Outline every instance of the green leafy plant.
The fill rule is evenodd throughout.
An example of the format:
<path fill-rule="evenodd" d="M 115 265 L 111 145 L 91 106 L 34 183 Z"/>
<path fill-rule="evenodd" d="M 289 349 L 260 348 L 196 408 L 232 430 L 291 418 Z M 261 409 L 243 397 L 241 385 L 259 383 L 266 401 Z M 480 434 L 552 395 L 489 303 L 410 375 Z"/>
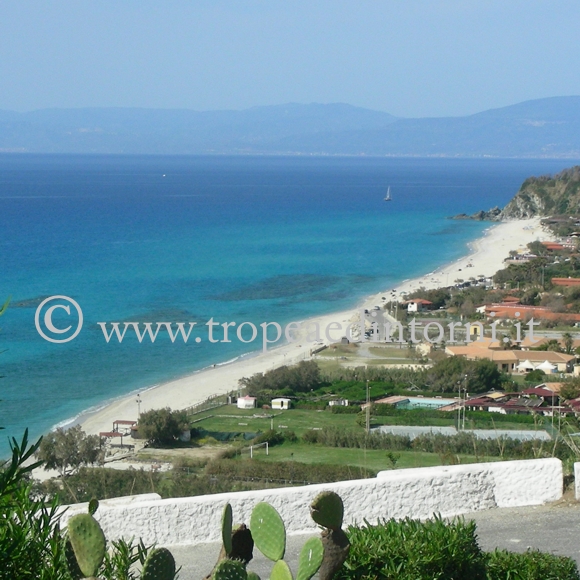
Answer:
<path fill-rule="evenodd" d="M 19 443 L 14 437 L 10 442 L 11 458 L 0 466 L 0 580 L 8 580 L 34 578 L 57 580 L 64 578 L 64 546 L 60 534 L 58 505 L 56 501 L 47 501 L 43 498 L 33 498 L 28 476 L 32 470 L 39 466 L 39 462 L 29 462 L 40 445 L 40 440 L 33 444 L 29 443 L 27 430 Z"/>
<path fill-rule="evenodd" d="M 112 549 L 107 551 L 100 575 L 107 580 L 137 580 L 139 576 L 136 567 L 138 563 L 142 569 L 149 553 L 152 549 L 152 546 L 146 547 L 142 540 L 136 541 L 132 539 L 128 540 L 122 539 L 111 541 Z"/>
<path fill-rule="evenodd" d="M 338 570 L 335 578 L 342 580 L 357 578 L 387 580 L 416 580 L 420 578 L 458 580 L 462 579 L 485 580 L 485 556 L 478 545 L 475 530 L 475 523 L 457 519 L 447 522 L 437 517 L 425 522 L 409 519 L 398 521 L 391 519 L 375 525 L 365 522 L 365 526 L 360 527 L 350 526 L 347 531 L 351 546 L 349 555 L 342 568 Z"/>
<path fill-rule="evenodd" d="M 487 555 L 487 580 L 580 580 L 580 575 L 575 561 L 571 558 L 544 553 L 536 550 L 529 550 L 524 553 L 515 553 L 504 550 L 496 550 Z"/>

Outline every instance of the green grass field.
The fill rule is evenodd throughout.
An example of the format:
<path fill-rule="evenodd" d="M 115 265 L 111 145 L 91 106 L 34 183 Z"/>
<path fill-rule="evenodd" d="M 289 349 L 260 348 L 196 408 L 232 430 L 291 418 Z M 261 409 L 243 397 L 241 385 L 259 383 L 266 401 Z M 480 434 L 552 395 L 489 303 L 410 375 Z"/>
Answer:
<path fill-rule="evenodd" d="M 242 410 L 233 405 L 228 405 L 193 416 L 196 422 L 191 427 L 199 427 L 209 431 L 234 432 L 243 432 L 254 433 L 272 428 L 279 431 L 292 430 L 299 436 L 308 430 L 314 428 L 335 427 L 347 429 L 363 430 L 363 426 L 356 424 L 357 414 L 334 414 L 328 411 L 322 411 L 298 409 L 292 409 L 285 411 L 255 409 L 251 410 Z M 371 416 L 371 426 L 390 425 L 408 425 L 414 423 L 406 416 Z M 456 413 L 441 413 L 441 417 L 431 418 L 415 422 L 420 425 L 437 426 L 454 426 L 456 422 Z M 515 422 L 495 422 L 496 429 L 527 429 L 534 430 L 534 425 Z M 467 419 L 466 428 L 494 429 L 490 416 L 490 421 L 474 420 Z M 538 425 L 538 429 L 545 428 L 542 420 Z"/>
<path fill-rule="evenodd" d="M 209 431 L 244 432 L 268 431 L 273 425 L 274 429 L 283 431 L 287 429 L 295 431 L 298 436 L 312 428 L 321 428 L 331 426 L 341 427 L 350 429 L 354 428 L 363 429 L 356 424 L 356 415 L 343 415 L 333 414 L 327 411 L 319 411 L 295 409 L 284 411 L 255 409 L 251 410 L 242 410 L 233 405 L 230 405 L 195 415 L 196 422 L 191 427 L 200 427 Z"/>
<path fill-rule="evenodd" d="M 337 448 L 299 442 L 294 443 L 286 442 L 281 445 L 270 447 L 268 456 L 264 448 L 256 449 L 254 453 L 254 459 L 261 461 L 295 461 L 303 463 L 312 463 L 335 464 L 366 468 L 378 471 L 391 469 L 392 465 L 385 450 L 368 450 L 345 448 Z M 448 459 L 434 453 L 407 451 L 393 452 L 399 458 L 396 464 L 396 469 L 404 468 L 423 467 L 442 465 Z M 458 455 L 461 464 L 488 461 L 497 461 L 498 457 L 476 457 L 472 455 Z M 246 457 L 249 452 L 244 452 L 242 456 Z"/>

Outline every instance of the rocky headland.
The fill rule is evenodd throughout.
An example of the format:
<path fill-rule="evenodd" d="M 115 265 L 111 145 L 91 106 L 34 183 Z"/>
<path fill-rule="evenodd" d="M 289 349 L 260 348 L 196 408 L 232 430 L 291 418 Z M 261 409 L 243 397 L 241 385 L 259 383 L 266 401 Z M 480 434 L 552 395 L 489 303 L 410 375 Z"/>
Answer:
<path fill-rule="evenodd" d="M 452 219 L 468 219 L 480 221 L 501 221 L 527 219 L 538 217 L 545 217 L 557 215 L 564 215 L 573 216 L 580 215 L 580 166 L 575 166 L 552 176 L 531 177 L 525 180 L 517 193 L 503 209 L 495 207 L 487 211 L 482 210 L 470 215 L 463 213 L 453 216 Z"/>

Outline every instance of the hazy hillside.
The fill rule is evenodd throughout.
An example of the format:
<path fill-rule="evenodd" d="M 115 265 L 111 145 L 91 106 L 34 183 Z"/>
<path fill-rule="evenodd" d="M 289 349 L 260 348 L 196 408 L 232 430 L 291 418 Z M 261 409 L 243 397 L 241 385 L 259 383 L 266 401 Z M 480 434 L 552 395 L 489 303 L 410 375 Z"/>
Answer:
<path fill-rule="evenodd" d="M 270 142 L 296 136 L 305 139 L 316 133 L 342 133 L 346 131 L 375 129 L 392 123 L 396 118 L 386 113 L 368 110 L 343 104 L 311 105 L 288 104 L 268 107 L 257 107 L 241 111 L 218 111 L 200 112 L 185 110 L 102 108 L 98 109 L 51 109 L 22 113 L 0 111 L 0 150 L 9 151 L 94 153 L 144 153 L 177 154 L 204 153 L 236 153 L 268 151 Z"/>
<path fill-rule="evenodd" d="M 555 97 L 525 102 L 464 117 L 407 119 L 398 119 L 386 113 L 340 104 L 285 105 L 253 108 L 241 111 L 208 111 L 106 108 L 100 109 L 50 109 L 24 113 L 0 111 L 0 151 L 66 153 L 253 154 L 315 154 L 447 156 L 552 157 L 580 158 L 580 97 Z"/>

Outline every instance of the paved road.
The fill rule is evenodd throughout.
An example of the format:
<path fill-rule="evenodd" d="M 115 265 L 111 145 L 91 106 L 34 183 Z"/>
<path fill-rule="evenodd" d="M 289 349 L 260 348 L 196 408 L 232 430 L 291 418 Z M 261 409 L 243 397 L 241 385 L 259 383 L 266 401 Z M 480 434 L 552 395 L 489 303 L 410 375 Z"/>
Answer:
<path fill-rule="evenodd" d="M 580 564 L 580 503 L 573 501 L 562 501 L 544 506 L 520 508 L 509 508 L 490 510 L 468 514 L 465 517 L 476 521 L 480 546 L 488 552 L 497 547 L 519 552 L 523 552 L 529 547 L 556 554 L 573 557 Z M 219 552 L 220 545 L 216 543 L 209 543 L 195 546 L 177 547 L 170 548 L 182 570 L 180 576 L 180 580 L 200 580 L 211 570 Z M 286 558 L 294 572 L 297 568 L 297 560 L 300 549 L 308 535 L 289 536 Z M 255 558 L 248 567 L 266 580 L 273 565 L 255 549 Z"/>

